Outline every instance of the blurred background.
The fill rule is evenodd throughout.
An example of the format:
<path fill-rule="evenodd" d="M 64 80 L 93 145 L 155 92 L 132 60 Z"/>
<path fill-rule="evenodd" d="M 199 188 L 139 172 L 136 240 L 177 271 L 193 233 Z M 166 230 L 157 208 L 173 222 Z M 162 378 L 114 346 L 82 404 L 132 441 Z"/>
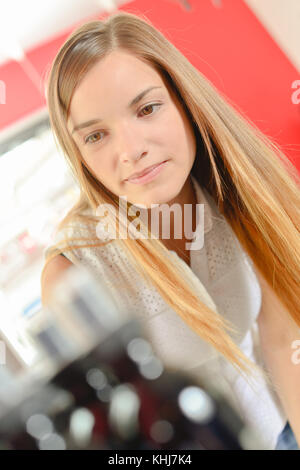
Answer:
<path fill-rule="evenodd" d="M 78 189 L 51 134 L 45 100 L 45 78 L 55 54 L 73 29 L 87 20 L 99 18 L 118 10 L 146 15 L 155 26 L 162 31 L 203 74 L 264 132 L 278 143 L 296 167 L 300 169 L 300 53 L 300 4 L 298 0 L 175 0 L 45 0 L 41 3 L 37 0 L 0 0 L 0 228 L 0 337 L 6 344 L 6 365 L 12 373 L 28 369 L 39 361 L 39 354 L 30 332 L 30 323 L 41 314 L 40 276 L 44 261 L 44 249 L 50 243 L 56 225 L 77 199 Z"/>

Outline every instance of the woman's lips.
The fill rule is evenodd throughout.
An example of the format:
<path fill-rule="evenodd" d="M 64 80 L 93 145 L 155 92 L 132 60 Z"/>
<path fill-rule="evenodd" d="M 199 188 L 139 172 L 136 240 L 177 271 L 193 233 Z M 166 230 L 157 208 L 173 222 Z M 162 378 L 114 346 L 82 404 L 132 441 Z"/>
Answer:
<path fill-rule="evenodd" d="M 143 184 L 149 182 L 155 178 L 162 170 L 165 166 L 168 161 L 163 161 L 163 162 L 157 165 L 151 170 L 150 170 L 145 174 L 142 176 L 132 178 L 128 178 L 126 181 L 130 183 L 137 184 Z"/>

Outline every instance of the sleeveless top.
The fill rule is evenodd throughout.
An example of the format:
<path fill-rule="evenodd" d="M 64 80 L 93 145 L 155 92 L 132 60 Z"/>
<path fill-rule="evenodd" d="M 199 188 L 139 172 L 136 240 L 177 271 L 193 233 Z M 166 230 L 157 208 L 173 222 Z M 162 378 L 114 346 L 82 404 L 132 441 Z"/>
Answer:
<path fill-rule="evenodd" d="M 100 282 L 104 282 L 118 304 L 138 317 L 155 351 L 166 366 L 185 371 L 209 386 L 220 391 L 243 420 L 257 436 L 265 450 L 274 450 L 279 436 L 287 421 L 287 417 L 276 390 L 272 387 L 260 376 L 255 380 L 255 388 L 251 387 L 228 360 L 192 330 L 184 321 L 165 301 L 154 286 L 149 286 L 141 276 L 123 248 L 113 241 L 101 247 L 75 248 L 62 254 L 76 265 L 84 265 Z M 190 266 L 181 259 L 175 251 L 169 250 L 170 255 L 180 264 L 199 293 L 201 300 L 207 305 L 232 322 L 238 330 L 238 335 L 229 334 L 247 357 L 257 364 L 265 366 L 261 351 L 257 321 L 261 306 L 261 288 L 253 268 L 253 262 L 243 249 L 230 226 L 205 188 L 201 187 L 193 175 L 190 176 L 196 193 L 198 204 L 203 204 L 204 212 L 203 242 L 201 247 L 190 251 Z M 65 229 L 54 234 L 52 242 L 57 243 L 63 239 L 66 232 L 73 237 L 88 237 L 89 233 L 86 224 L 76 221 Z M 129 284 L 134 290 L 134 295 L 126 288 Z M 45 253 L 51 249 L 52 243 L 46 249 Z"/>

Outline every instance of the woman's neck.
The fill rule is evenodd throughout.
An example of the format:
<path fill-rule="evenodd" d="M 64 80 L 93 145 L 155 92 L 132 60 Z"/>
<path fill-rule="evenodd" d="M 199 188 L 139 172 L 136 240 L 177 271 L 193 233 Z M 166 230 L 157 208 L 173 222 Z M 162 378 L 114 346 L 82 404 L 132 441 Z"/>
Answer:
<path fill-rule="evenodd" d="M 180 208 L 179 216 L 174 216 L 174 211 L 166 211 L 166 218 L 165 216 L 162 224 L 162 217 L 159 222 L 160 227 L 159 238 L 168 249 L 188 253 L 185 247 L 186 243 L 191 241 L 192 236 L 196 229 L 197 196 L 190 174 L 181 191 L 176 198 L 168 202 L 168 206 L 170 207 L 174 204 L 179 204 Z M 168 234 L 165 239 L 164 234 Z"/>

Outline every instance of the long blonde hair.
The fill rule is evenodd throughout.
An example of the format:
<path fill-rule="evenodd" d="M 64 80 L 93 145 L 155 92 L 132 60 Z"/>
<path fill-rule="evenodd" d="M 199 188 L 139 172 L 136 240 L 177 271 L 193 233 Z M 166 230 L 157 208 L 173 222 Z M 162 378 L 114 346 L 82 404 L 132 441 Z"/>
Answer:
<path fill-rule="evenodd" d="M 59 229 L 67 226 L 68 222 L 84 218 L 89 224 L 96 222 L 98 218 L 83 216 L 84 210 L 89 207 L 95 209 L 104 202 L 117 208 L 117 199 L 93 174 L 84 161 L 67 128 L 67 122 L 71 100 L 76 87 L 96 62 L 114 50 L 121 49 L 134 55 L 154 68 L 176 93 L 192 124 L 197 141 L 197 153 L 191 173 L 213 198 L 220 212 L 227 220 L 242 246 L 295 321 L 300 327 L 300 267 L 299 214 L 300 201 L 299 175 L 284 153 L 252 123 L 238 112 L 196 68 L 148 20 L 127 12 L 117 12 L 103 20 L 87 22 L 74 31 L 59 50 L 50 70 L 47 91 L 47 99 L 52 130 L 80 187 L 80 198 L 59 225 Z M 142 276 L 155 287 L 165 300 L 200 337 L 209 343 L 236 367 L 240 373 L 258 371 L 270 382 L 270 375 L 247 358 L 227 333 L 236 330 L 232 324 L 200 300 L 183 274 L 180 266 L 174 264 L 169 256 L 169 252 L 160 240 L 149 238 L 113 240 L 121 244 L 132 255 Z M 65 247 L 56 245 L 46 260 L 43 271 L 50 260 L 59 253 L 77 248 L 66 241 Z M 94 247 L 104 245 L 98 237 L 91 237 L 84 246 Z"/>

